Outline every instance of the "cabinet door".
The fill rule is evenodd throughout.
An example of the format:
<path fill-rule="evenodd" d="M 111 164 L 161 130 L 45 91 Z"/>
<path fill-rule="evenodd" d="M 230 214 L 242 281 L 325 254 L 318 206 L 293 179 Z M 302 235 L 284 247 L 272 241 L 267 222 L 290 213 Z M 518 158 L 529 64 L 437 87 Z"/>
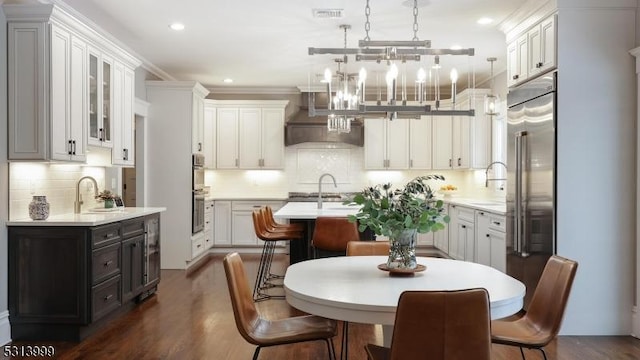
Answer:
<path fill-rule="evenodd" d="M 459 222 L 457 212 L 457 206 L 451 204 L 450 209 L 450 215 L 448 247 L 448 255 L 455 259 L 460 259 L 459 248 L 459 244 L 458 240 L 460 231 L 459 226 Z"/>
<path fill-rule="evenodd" d="M 461 241 L 459 241 L 460 247 L 464 249 L 463 253 L 464 253 L 463 259 L 466 261 L 474 262 L 476 257 L 475 254 L 475 234 L 474 223 L 472 222 L 463 221 L 461 224 L 462 232 L 464 239 Z"/>
<path fill-rule="evenodd" d="M 545 71 L 556 66 L 556 15 L 554 15 L 543 21 L 540 25 L 541 40 L 539 61 L 540 71 Z"/>
<path fill-rule="evenodd" d="M 452 139 L 453 121 L 451 116 L 433 116 L 433 169 L 452 169 Z"/>
<path fill-rule="evenodd" d="M 387 167 L 390 169 L 409 169 L 409 119 L 396 119 L 391 121 L 385 120 L 380 120 L 386 123 L 387 130 L 386 141 L 387 163 Z"/>
<path fill-rule="evenodd" d="M 111 86 L 113 94 L 111 104 L 112 111 L 111 116 L 111 124 L 113 148 L 112 151 L 112 162 L 115 164 L 122 164 L 125 158 L 123 148 L 122 137 L 124 117 L 123 116 L 123 98 L 124 76 L 124 66 L 118 62 L 114 62 L 112 69 L 112 82 Z"/>
<path fill-rule="evenodd" d="M 464 169 L 469 167 L 469 158 L 470 152 L 469 143 L 470 139 L 469 132 L 469 124 L 470 118 L 465 116 L 456 116 L 453 118 L 452 131 L 452 164 L 454 169 Z"/>
<path fill-rule="evenodd" d="M 214 234 L 214 245 L 231 245 L 231 201 L 214 201 L 214 224 L 213 228 Z"/>
<path fill-rule="evenodd" d="M 492 230 L 489 230 L 488 233 L 491 245 L 491 261 L 490 265 L 494 268 L 503 272 L 506 272 L 506 236 L 504 232 L 500 232 Z"/>
<path fill-rule="evenodd" d="M 528 73 L 530 77 L 540 72 L 541 62 L 540 64 L 541 52 L 541 28 L 538 24 L 531 29 L 527 32 L 528 40 Z"/>
<path fill-rule="evenodd" d="M 409 141 L 410 147 L 410 160 L 409 165 L 411 169 L 431 169 L 432 165 L 432 116 L 421 116 L 421 119 L 410 119 L 410 137 Z"/>
<path fill-rule="evenodd" d="M 89 90 L 89 124 L 88 131 L 89 135 L 88 142 L 89 145 L 100 146 L 100 132 L 101 122 L 98 120 L 101 112 L 100 108 L 101 108 L 99 100 L 101 98 L 102 88 L 99 84 L 101 81 L 101 74 L 99 71 L 99 63 L 100 55 L 94 50 L 89 48 L 89 72 L 88 76 Z"/>
<path fill-rule="evenodd" d="M 238 168 L 239 164 L 238 153 L 238 108 L 217 108 L 216 127 L 216 165 L 218 169 L 233 169 Z"/>
<path fill-rule="evenodd" d="M 420 246 L 433 246 L 434 244 L 434 233 L 430 232 L 426 233 L 418 233 L 417 236 L 417 245 Z"/>
<path fill-rule="evenodd" d="M 52 25 L 51 42 L 51 92 L 50 90 L 51 124 L 50 128 L 51 134 L 51 158 L 58 160 L 69 160 L 72 153 L 72 146 L 69 134 L 70 127 L 69 104 L 70 87 L 69 80 L 71 38 L 69 33 Z"/>
<path fill-rule="evenodd" d="M 102 125 L 100 133 L 102 146 L 112 147 L 113 125 L 113 118 L 112 120 L 113 108 L 113 62 L 110 58 L 103 56 L 100 66 L 102 73 L 102 95 L 101 118 Z"/>
<path fill-rule="evenodd" d="M 260 167 L 262 155 L 261 128 L 262 121 L 261 109 L 254 108 L 250 109 L 245 109 L 241 108 L 239 112 L 239 162 L 240 168 L 247 169 L 257 169 Z"/>
<path fill-rule="evenodd" d="M 528 77 L 528 38 L 526 33 L 518 38 L 517 43 L 517 77 L 516 82 L 520 82 L 526 80 Z"/>
<path fill-rule="evenodd" d="M 276 109 L 262 108 L 262 137 L 261 141 L 262 147 L 262 155 L 261 168 L 266 169 L 284 169 L 284 109 Z"/>
<path fill-rule="evenodd" d="M 518 59 L 517 52 L 518 48 L 517 46 L 518 44 L 516 39 L 507 45 L 507 86 L 515 85 L 518 81 Z"/>
<path fill-rule="evenodd" d="M 123 158 L 122 165 L 126 165 L 131 166 L 135 165 L 135 141 L 134 137 L 135 121 L 134 105 L 135 99 L 135 73 L 130 68 L 124 67 L 124 77 L 122 101 L 122 114 L 123 112 L 121 139 Z"/>
<path fill-rule="evenodd" d="M 232 211 L 232 245 L 237 246 L 258 246 L 258 239 L 255 234 L 252 216 L 252 211 Z"/>
<path fill-rule="evenodd" d="M 484 265 L 491 266 L 491 245 L 489 231 L 489 217 L 483 212 L 476 211 L 476 222 L 475 220 L 476 228 L 476 262 Z"/>
<path fill-rule="evenodd" d="M 205 102 L 204 113 L 204 123 L 203 146 L 203 152 L 205 156 L 205 168 L 214 169 L 216 166 L 216 148 L 215 144 L 216 134 L 216 107 L 208 106 Z"/>
<path fill-rule="evenodd" d="M 87 65 L 87 46 L 85 42 L 73 36 L 71 37 L 70 67 L 70 140 L 72 141 L 71 156 L 72 161 L 86 162 L 86 152 L 88 113 L 88 89 L 87 76 L 88 72 Z"/>
<path fill-rule="evenodd" d="M 122 243 L 122 294 L 123 302 L 128 300 L 140 294 L 142 291 L 144 284 L 144 265 L 144 235 L 140 235 L 124 241 Z"/>
<path fill-rule="evenodd" d="M 200 98 L 196 96 L 193 96 L 192 105 L 192 153 L 201 153 L 203 150 L 204 137 L 203 139 L 204 131 L 204 99 Z"/>
<path fill-rule="evenodd" d="M 386 151 L 385 147 L 386 143 L 385 124 L 386 120 L 378 118 L 373 119 L 364 119 L 364 133 L 365 139 L 364 143 L 365 169 L 374 170 L 381 169 L 385 169 L 386 165 Z"/>

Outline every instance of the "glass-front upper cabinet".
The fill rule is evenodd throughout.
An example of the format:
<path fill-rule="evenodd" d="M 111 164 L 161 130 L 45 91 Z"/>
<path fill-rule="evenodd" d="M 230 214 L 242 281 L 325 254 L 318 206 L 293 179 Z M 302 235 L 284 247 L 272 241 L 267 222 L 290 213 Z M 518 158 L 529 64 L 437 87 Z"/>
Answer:
<path fill-rule="evenodd" d="M 112 147 L 112 120 L 111 122 L 112 104 L 112 73 L 111 69 L 112 65 L 112 61 L 92 49 L 89 53 L 89 138 L 89 144 L 95 146 Z"/>

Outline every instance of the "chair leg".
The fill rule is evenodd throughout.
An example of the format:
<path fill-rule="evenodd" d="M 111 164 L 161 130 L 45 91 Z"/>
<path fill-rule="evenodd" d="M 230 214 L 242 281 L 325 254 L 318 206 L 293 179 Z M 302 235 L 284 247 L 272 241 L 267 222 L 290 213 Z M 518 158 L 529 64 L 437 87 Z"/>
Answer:
<path fill-rule="evenodd" d="M 348 358 L 348 328 L 349 322 L 345 321 L 343 321 L 343 329 L 341 345 L 341 360 L 347 360 Z"/>
<path fill-rule="evenodd" d="M 335 349 L 331 338 L 328 338 L 324 340 L 327 342 L 327 346 L 330 360 L 336 360 L 336 358 Z"/>
<path fill-rule="evenodd" d="M 259 359 L 258 358 L 259 353 L 261 348 L 261 346 L 257 346 L 254 352 L 253 358 L 251 359 L 255 360 Z"/>
<path fill-rule="evenodd" d="M 266 240 L 264 243 L 260 261 L 257 273 L 253 294 L 254 301 L 257 301 L 263 298 L 260 295 L 260 290 L 263 285 L 264 273 L 269 244 Z"/>
<path fill-rule="evenodd" d="M 538 350 L 540 350 L 543 356 L 544 360 L 547 360 L 546 354 L 543 348 L 538 348 Z"/>
<path fill-rule="evenodd" d="M 523 348 L 521 347 L 519 347 L 521 355 L 523 360 L 526 360 L 523 350 Z"/>

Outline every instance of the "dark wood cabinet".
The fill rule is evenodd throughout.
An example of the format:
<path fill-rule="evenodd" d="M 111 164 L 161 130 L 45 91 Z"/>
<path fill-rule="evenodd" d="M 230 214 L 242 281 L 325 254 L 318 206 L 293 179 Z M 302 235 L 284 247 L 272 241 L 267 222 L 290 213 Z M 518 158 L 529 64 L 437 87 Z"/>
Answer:
<path fill-rule="evenodd" d="M 159 279 L 160 266 L 159 229 L 159 213 L 147 216 L 91 227 L 53 226 L 9 226 L 9 309 L 13 340 L 68 340 L 79 341 L 112 318 L 134 306 L 135 301 L 155 292 Z M 158 245 L 150 246 L 151 242 Z"/>

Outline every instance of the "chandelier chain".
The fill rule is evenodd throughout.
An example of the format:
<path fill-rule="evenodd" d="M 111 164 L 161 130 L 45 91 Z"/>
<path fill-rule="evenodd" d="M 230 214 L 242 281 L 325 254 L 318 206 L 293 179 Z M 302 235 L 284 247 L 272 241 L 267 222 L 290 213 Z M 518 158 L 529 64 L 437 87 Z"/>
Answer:
<path fill-rule="evenodd" d="M 414 0 L 413 12 L 414 20 L 413 27 L 413 31 L 414 35 L 412 40 L 415 41 L 419 41 L 419 39 L 417 35 L 418 29 L 418 11 L 417 0 Z"/>
<path fill-rule="evenodd" d="M 365 26 L 365 31 L 366 35 L 364 39 L 366 41 L 370 41 L 369 33 L 370 29 L 370 9 L 369 0 L 366 1 L 365 12 L 366 19 Z"/>

